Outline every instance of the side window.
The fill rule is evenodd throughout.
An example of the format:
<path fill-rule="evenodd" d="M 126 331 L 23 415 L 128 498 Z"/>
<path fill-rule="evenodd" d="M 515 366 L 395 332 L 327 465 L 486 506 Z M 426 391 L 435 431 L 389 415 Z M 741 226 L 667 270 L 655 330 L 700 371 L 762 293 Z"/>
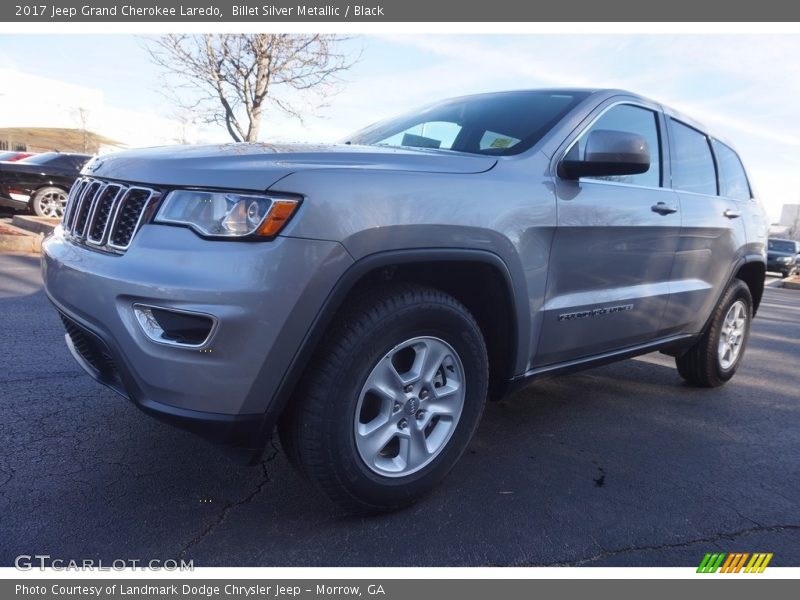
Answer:
<path fill-rule="evenodd" d="M 712 139 L 712 144 L 717 160 L 717 164 L 719 171 L 720 194 L 738 200 L 749 200 L 752 196 L 747 177 L 741 162 L 738 156 L 732 149 L 718 141 Z"/>
<path fill-rule="evenodd" d="M 84 162 L 81 158 L 69 155 L 57 155 L 48 162 L 54 166 L 65 169 L 73 169 L 78 171 L 83 167 Z"/>
<path fill-rule="evenodd" d="M 580 158 L 584 158 L 585 144 L 589 134 L 594 130 L 611 130 L 632 133 L 642 136 L 648 143 L 650 154 L 650 167 L 648 171 L 642 174 L 595 177 L 590 178 L 651 187 L 661 187 L 661 161 L 660 140 L 657 115 L 653 111 L 637 106 L 622 104 L 613 107 L 605 113 L 588 129 L 584 131 L 577 143 L 570 152 L 574 152 L 576 147 Z"/>
<path fill-rule="evenodd" d="M 710 195 L 717 195 L 716 169 L 708 139 L 704 134 L 697 130 L 671 119 L 674 149 L 674 154 L 672 158 L 672 183 L 674 189 Z"/>

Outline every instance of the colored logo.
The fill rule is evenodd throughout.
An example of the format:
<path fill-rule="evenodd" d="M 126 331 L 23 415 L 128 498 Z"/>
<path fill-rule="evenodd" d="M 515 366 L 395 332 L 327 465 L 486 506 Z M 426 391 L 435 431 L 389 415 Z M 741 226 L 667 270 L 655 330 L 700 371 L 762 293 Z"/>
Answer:
<path fill-rule="evenodd" d="M 697 570 L 698 573 L 737 573 L 741 572 L 748 573 L 763 573 L 773 557 L 773 553 L 706 553 Z"/>

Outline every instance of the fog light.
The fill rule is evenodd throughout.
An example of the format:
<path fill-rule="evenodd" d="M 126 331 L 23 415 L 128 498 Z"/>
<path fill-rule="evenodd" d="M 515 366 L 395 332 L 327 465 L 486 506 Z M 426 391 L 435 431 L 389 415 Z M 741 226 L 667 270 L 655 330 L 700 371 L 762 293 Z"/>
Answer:
<path fill-rule="evenodd" d="M 134 304 L 133 311 L 138 323 L 147 337 L 157 343 L 184 347 L 197 348 L 204 346 L 209 340 L 216 326 L 216 319 L 209 315 L 187 311 L 157 307 L 140 304 Z"/>

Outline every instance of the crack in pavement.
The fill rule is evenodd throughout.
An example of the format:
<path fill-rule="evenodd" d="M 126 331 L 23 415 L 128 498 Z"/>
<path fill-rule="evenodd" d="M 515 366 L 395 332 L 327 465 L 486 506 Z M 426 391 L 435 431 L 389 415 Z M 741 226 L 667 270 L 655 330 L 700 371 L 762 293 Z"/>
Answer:
<path fill-rule="evenodd" d="M 14 477 L 15 473 L 15 469 L 9 466 L 8 469 L 9 469 L 8 473 L 7 471 L 8 477 L 1 484 L 0 482 L 0 487 L 3 487 L 10 483 L 11 481 Z M 5 473 L 7 472 L 0 468 L 0 473 Z"/>
<path fill-rule="evenodd" d="M 610 557 L 633 552 L 657 551 L 662 549 L 686 547 L 700 543 L 713 543 L 725 539 L 731 539 L 755 533 L 766 532 L 775 532 L 789 530 L 800 530 L 800 525 L 773 525 L 771 526 L 759 526 L 730 532 L 720 533 L 712 536 L 679 542 L 645 546 L 633 546 L 625 548 L 612 550 L 605 550 L 595 555 L 575 561 L 571 561 L 547 563 L 516 563 L 510 566 L 520 567 L 531 566 L 580 566 Z"/>
<path fill-rule="evenodd" d="M 215 519 L 201 532 L 180 550 L 178 554 L 178 559 L 183 559 L 191 548 L 201 543 L 226 521 L 231 511 L 238 507 L 249 503 L 256 497 L 271 480 L 267 470 L 267 464 L 275 459 L 280 453 L 274 442 L 275 441 L 269 441 L 274 453 L 264 459 L 259 463 L 262 469 L 263 478 L 258 483 L 253 491 L 239 501 L 233 502 L 226 502 L 222 509 Z"/>

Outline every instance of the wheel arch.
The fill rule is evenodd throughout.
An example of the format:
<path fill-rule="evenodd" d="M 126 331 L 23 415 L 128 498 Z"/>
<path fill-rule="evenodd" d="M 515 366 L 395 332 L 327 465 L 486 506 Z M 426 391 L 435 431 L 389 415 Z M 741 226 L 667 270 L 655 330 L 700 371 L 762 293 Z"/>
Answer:
<path fill-rule="evenodd" d="M 765 279 L 766 266 L 760 256 L 754 260 L 747 260 L 738 266 L 735 272 L 734 278 L 742 280 L 748 287 L 753 301 L 753 315 L 755 315 L 762 299 L 763 295 Z"/>
<path fill-rule="evenodd" d="M 437 288 L 461 301 L 473 314 L 481 327 L 489 352 L 492 391 L 502 392 L 505 383 L 513 376 L 522 348 L 526 323 L 520 321 L 526 317 L 526 306 L 520 307 L 516 300 L 515 279 L 503 259 L 493 252 L 481 250 L 453 249 L 412 249 L 377 253 L 362 258 L 349 267 L 327 297 L 296 352 L 291 365 L 284 375 L 265 413 L 264 432 L 265 437 L 284 411 L 296 386 L 324 335 L 350 296 L 366 285 L 376 285 L 383 281 L 401 281 L 414 282 Z"/>
<path fill-rule="evenodd" d="M 46 181 L 48 182 L 43 182 L 32 189 L 31 197 L 37 193 L 41 190 L 47 188 L 56 188 L 60 190 L 66 194 L 69 194 L 69 188 L 54 182 Z"/>

